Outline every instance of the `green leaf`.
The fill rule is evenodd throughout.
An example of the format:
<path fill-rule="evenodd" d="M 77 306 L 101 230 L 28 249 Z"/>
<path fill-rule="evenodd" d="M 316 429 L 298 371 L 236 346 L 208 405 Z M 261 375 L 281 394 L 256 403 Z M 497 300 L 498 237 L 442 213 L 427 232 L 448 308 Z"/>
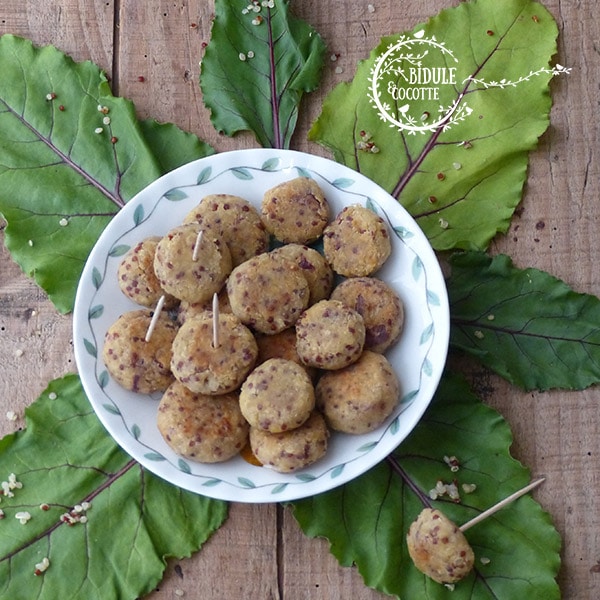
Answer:
<path fill-rule="evenodd" d="M 99 384 L 101 388 L 102 389 L 103 389 L 108 385 L 109 381 L 109 377 L 108 372 L 105 370 L 99 374 L 98 379 Z M 115 410 L 117 410 L 116 407 Z"/>
<path fill-rule="evenodd" d="M 94 267 L 92 271 L 92 279 L 95 289 L 99 289 L 102 283 L 102 275 L 98 269 Z"/>
<path fill-rule="evenodd" d="M 89 340 L 84 338 L 84 345 L 86 350 L 91 356 L 96 357 L 97 357 L 97 348 L 94 342 L 89 341 Z"/>
<path fill-rule="evenodd" d="M 159 164 L 162 173 L 166 173 L 193 160 L 214 154 L 214 148 L 194 135 L 183 131 L 171 123 L 160 123 L 153 119 L 140 121 L 141 129 L 148 144 Z"/>
<path fill-rule="evenodd" d="M 188 463 L 182 459 L 178 459 L 178 468 L 183 472 L 187 474 L 191 474 L 191 469 Z"/>
<path fill-rule="evenodd" d="M 333 186 L 340 189 L 344 189 L 350 187 L 354 184 L 354 180 L 349 178 L 341 178 L 334 180 L 332 183 Z"/>
<path fill-rule="evenodd" d="M 231 173 L 238 179 L 248 181 L 246 180 L 251 180 L 254 178 L 252 174 L 249 170 L 242 167 L 236 167 L 231 169 Z"/>
<path fill-rule="evenodd" d="M 247 8 L 248 5 L 234 0 L 216 0 L 211 36 L 201 66 L 200 83 L 205 104 L 211 112 L 211 121 L 216 129 L 230 136 L 240 131 L 252 131 L 262 147 L 288 148 L 298 118 L 298 109 L 303 93 L 313 91 L 319 84 L 326 46 L 315 30 L 289 13 L 288 0 L 277 0 L 272 7 L 257 4 L 258 12 Z"/>
<path fill-rule="evenodd" d="M 238 477 L 238 482 L 244 487 L 249 488 L 251 489 L 256 487 L 255 483 L 250 480 L 247 478 L 240 477 L 239 479 Z"/>
<path fill-rule="evenodd" d="M 144 454 L 145 455 L 143 456 L 149 460 L 157 462 L 161 462 L 166 460 L 164 456 L 156 452 L 151 452 Z M 108 404 L 103 406 L 108 409 L 109 408 Z"/>
<path fill-rule="evenodd" d="M 105 74 L 91 62 L 78 63 L 51 46 L 38 48 L 29 41 L 12 35 L 0 37 L 0 62 L 3 68 L 0 83 L 0 213 L 6 220 L 5 243 L 15 261 L 45 290 L 59 311 L 70 312 L 81 271 L 91 248 L 109 221 L 130 198 L 168 169 L 180 164 L 185 156 L 190 160 L 206 154 L 206 146 L 172 126 L 161 126 L 147 122 L 140 127 L 132 102 L 111 95 Z M 165 147 L 178 149 L 168 156 L 164 152 Z"/>
<path fill-rule="evenodd" d="M 477 0 L 443 11 L 424 25 L 419 25 L 411 32 L 386 37 L 358 67 L 353 82 L 340 84 L 327 96 L 320 115 L 309 132 L 309 138 L 329 148 L 337 160 L 368 176 L 390 192 L 412 214 L 436 249 L 484 249 L 497 232 L 506 231 L 515 208 L 520 201 L 527 172 L 528 155 L 548 126 L 551 103 L 548 85 L 553 73 L 548 63 L 556 51 L 557 27 L 551 15 L 543 6 L 529 0 Z M 446 83 L 412 85 L 418 68 L 445 69 Z M 404 100 L 402 94 L 423 96 L 416 100 Z M 378 153 L 369 152 L 366 140 L 376 146 Z M 388 107 L 382 111 L 374 101 L 375 97 Z M 438 96 L 430 99 L 424 91 L 429 89 Z M 396 119 L 397 124 L 383 119 L 386 114 Z M 387 92 L 395 87 L 396 100 Z M 394 68 L 401 68 L 407 81 Z M 376 93 L 373 88 L 376 81 L 380 83 Z"/>
<path fill-rule="evenodd" d="M 141 430 L 139 426 L 136 424 L 135 423 L 132 427 L 131 432 L 134 438 L 134 439 L 138 440 L 141 434 Z"/>
<path fill-rule="evenodd" d="M 475 570 L 452 591 L 430 580 L 416 570 L 407 552 L 405 537 L 409 526 L 425 505 L 431 504 L 444 511 L 459 526 L 529 482 L 529 472 L 508 453 L 512 440 L 509 427 L 500 415 L 477 399 L 461 377 L 447 375 L 443 380 L 434 400 L 420 424 L 389 459 L 359 478 L 333 491 L 293 503 L 294 514 L 304 532 L 311 537 L 324 536 L 329 540 L 332 552 L 343 566 L 355 564 L 368 586 L 404 600 L 418 598 L 458 600 L 513 600 L 518 597 L 533 600 L 554 600 L 561 596 L 555 580 L 560 564 L 560 538 L 549 517 L 531 497 L 523 497 L 466 532 L 466 536 L 475 552 Z M 449 483 L 456 479 L 461 496 L 460 503 L 449 502 L 447 497 L 432 502 L 427 495 L 438 480 Z M 455 456 L 460 462 L 459 471 L 451 472 L 444 456 Z M 462 483 L 477 485 L 473 493 L 465 494 Z"/>
<path fill-rule="evenodd" d="M 545 390 L 552 388 L 582 389 L 600 381 L 600 299 L 594 296 L 575 292 L 563 282 L 540 270 L 515 268 L 509 256 L 501 255 L 493 258 L 481 253 L 463 253 L 451 258 L 452 273 L 447 282 L 451 309 L 451 345 L 475 356 L 491 369 L 522 388 Z"/>
<path fill-rule="evenodd" d="M 133 221 L 134 219 L 134 224 L 136 227 L 142 223 L 145 217 L 145 212 L 142 203 L 135 207 L 134 214 Z"/>
<path fill-rule="evenodd" d="M 263 171 L 271 172 L 272 171 L 276 171 L 279 167 L 281 161 L 279 157 L 275 157 L 268 159 L 263 163 L 262 167 L 261 167 Z"/>
<path fill-rule="evenodd" d="M 112 404 L 111 404 L 106 403 L 102 405 L 104 409 L 108 412 L 116 415 L 120 415 L 121 414 L 118 408 Z"/>
<path fill-rule="evenodd" d="M 27 409 L 27 430 L 0 439 L 0 472 L 3 479 L 13 472 L 24 487 L 14 490 L 14 498 L 2 497 L 2 509 L 5 513 L 0 540 L 0 596 L 4 598 L 23 598 L 23 591 L 27 589 L 27 597 L 41 600 L 78 599 L 135 598 L 150 592 L 163 575 L 166 557 L 186 557 L 199 548 L 226 519 L 227 504 L 184 491 L 147 472 L 120 449 L 105 431 L 89 405 L 77 377 L 71 375 L 51 383 L 40 399 Z M 85 501 L 91 502 L 91 507 L 85 514 L 88 522 L 69 525 L 61 522 L 61 515 Z M 34 576 L 35 565 L 48 556 L 50 563 L 48 570 L 38 577 Z M 14 514 L 25 509 L 32 515 L 27 525 L 21 525 Z M 44 503 L 50 506 L 47 511 L 39 507 Z"/>
<path fill-rule="evenodd" d="M 168 191 L 164 194 L 167 199 L 171 201 L 178 201 L 186 199 L 188 196 L 186 192 L 180 189 L 176 188 Z"/>
<path fill-rule="evenodd" d="M 100 318 L 102 315 L 104 311 L 104 307 L 101 305 L 97 305 L 93 307 L 92 307 L 89 312 L 89 318 L 92 319 Z"/>
<path fill-rule="evenodd" d="M 204 168 L 200 173 L 197 178 L 197 184 L 200 185 L 209 181 L 212 173 L 212 167 L 208 167 Z"/>
<path fill-rule="evenodd" d="M 114 246 L 109 252 L 109 256 L 114 258 L 123 256 L 130 250 L 130 246 L 126 244 L 121 244 Z"/>

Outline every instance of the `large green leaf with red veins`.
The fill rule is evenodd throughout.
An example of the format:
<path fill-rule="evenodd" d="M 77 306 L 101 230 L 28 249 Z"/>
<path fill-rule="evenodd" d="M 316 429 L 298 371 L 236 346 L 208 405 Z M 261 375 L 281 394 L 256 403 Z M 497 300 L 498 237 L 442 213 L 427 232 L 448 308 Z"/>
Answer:
<path fill-rule="evenodd" d="M 134 599 L 150 592 L 162 577 L 166 558 L 191 556 L 226 519 L 227 504 L 176 488 L 146 471 L 119 448 L 105 431 L 88 404 L 78 378 L 72 375 L 52 382 L 42 395 L 26 412 L 27 429 L 0 439 L 0 478 L 12 496 L 0 495 L 0 507 L 4 517 L 0 522 L 0 598 L 36 598 L 40 600 L 91 600 Z M 27 512 L 31 517 L 23 525 L 17 517 Z M 43 558 L 48 558 L 49 566 L 44 571 Z M 36 568 L 42 572 L 36 576 Z"/>
<path fill-rule="evenodd" d="M 30 41 L 10 35 L 0 37 L 0 62 L 2 69 L 0 80 L 0 214 L 6 219 L 5 242 L 14 259 L 47 292 L 57 308 L 64 313 L 71 310 L 78 280 L 89 251 L 108 222 L 125 203 L 141 189 L 174 165 L 174 157 L 166 161 L 156 156 L 170 139 L 170 148 L 183 143 L 188 161 L 204 155 L 211 150 L 188 134 L 150 122 L 140 127 L 132 102 L 112 96 L 104 73 L 91 62 L 77 63 L 53 47 L 36 48 Z"/>
<path fill-rule="evenodd" d="M 447 281 L 451 311 L 451 346 L 474 355 L 485 365 L 516 385 L 528 390 L 536 389 L 543 390 L 554 388 L 582 389 L 600 381 L 600 300 L 595 296 L 576 292 L 563 282 L 544 272 L 533 268 L 523 269 L 516 268 L 508 256 L 500 255 L 493 258 L 485 254 L 472 252 L 454 255 L 451 260 L 451 274 Z"/>
<path fill-rule="evenodd" d="M 530 496 L 524 496 L 466 531 L 466 536 L 475 553 L 474 569 L 466 578 L 458 582 L 452 590 L 428 578 L 415 568 L 407 552 L 406 537 L 409 526 L 425 506 L 433 506 L 443 511 L 454 523 L 461 525 L 529 483 L 529 471 L 509 455 L 512 436 L 508 425 L 498 413 L 477 400 L 462 377 L 447 374 L 423 419 L 411 434 L 388 459 L 361 477 L 333 491 L 293 503 L 294 514 L 304 532 L 311 537 L 323 536 L 329 540 L 332 552 L 343 566 L 356 565 L 367 585 L 403 600 L 426 599 L 433 600 L 554 600 L 561 597 L 555 578 L 560 566 L 560 537 L 549 517 Z M 430 494 L 439 481 L 446 485 L 455 482 L 460 498 L 454 502 L 447 493 L 432 501 Z"/>
<path fill-rule="evenodd" d="M 235 0 L 215 0 L 215 16 L 211 31 L 211 37 L 201 64 L 200 84 L 205 105 L 211 110 L 211 121 L 216 129 L 230 136 L 240 131 L 250 130 L 263 147 L 288 148 L 297 122 L 299 104 L 304 93 L 312 91 L 319 85 L 326 47 L 318 33 L 310 26 L 289 13 L 288 0 L 274 0 L 242 2 Z"/>
<path fill-rule="evenodd" d="M 557 26 L 549 12 L 540 4 L 526 0 L 474 0 L 443 11 L 413 31 L 384 38 L 365 61 L 359 63 L 353 82 L 340 84 L 327 96 L 321 113 L 308 136 L 332 150 L 336 159 L 373 179 L 392 194 L 413 215 L 436 249 L 484 249 L 497 232 L 505 231 L 521 196 L 527 173 L 528 155 L 548 126 L 550 106 L 549 81 L 555 73 L 569 71 L 559 65 L 550 69 L 549 62 L 556 51 Z"/>

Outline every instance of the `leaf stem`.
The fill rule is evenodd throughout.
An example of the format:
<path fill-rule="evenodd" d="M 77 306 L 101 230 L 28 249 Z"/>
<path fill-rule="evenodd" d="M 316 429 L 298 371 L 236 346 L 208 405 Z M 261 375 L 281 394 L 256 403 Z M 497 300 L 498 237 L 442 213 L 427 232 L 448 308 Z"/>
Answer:
<path fill-rule="evenodd" d="M 389 454 L 386 459 L 393 471 L 397 473 L 409 488 L 421 501 L 426 507 L 431 507 L 431 502 L 427 496 L 412 480 L 393 454 Z"/>
<path fill-rule="evenodd" d="M 120 470 L 115 473 L 110 474 L 105 482 L 81 500 L 90 502 L 121 477 L 125 474 L 132 468 L 140 464 L 132 458 Z M 34 537 L 4 556 L 0 557 L 0 563 L 11 559 L 20 552 L 22 552 L 42 539 L 50 535 L 59 527 L 66 524 L 62 521 L 58 519 L 55 523 Z"/>
<path fill-rule="evenodd" d="M 417 173 L 421 165 L 432 149 L 435 147 L 440 136 L 444 130 L 453 113 L 458 109 L 464 98 L 469 93 L 469 87 L 497 51 L 500 45 L 516 21 L 516 18 L 513 22 L 499 38 L 496 44 L 481 64 L 477 67 L 473 73 L 464 80 L 466 83 L 461 91 L 457 95 L 453 111 L 449 112 L 433 133 L 419 154 L 414 161 L 410 163 L 409 168 L 404 172 L 391 193 L 397 199 L 413 176 Z"/>
<path fill-rule="evenodd" d="M 277 92 L 276 67 L 275 61 L 273 32 L 271 14 L 271 9 L 268 7 L 266 21 L 267 25 L 269 53 L 270 73 L 270 89 L 272 110 L 273 128 L 273 138 L 272 142 L 275 149 L 283 149 L 283 142 L 281 138 L 280 117 L 280 111 L 279 98 Z"/>

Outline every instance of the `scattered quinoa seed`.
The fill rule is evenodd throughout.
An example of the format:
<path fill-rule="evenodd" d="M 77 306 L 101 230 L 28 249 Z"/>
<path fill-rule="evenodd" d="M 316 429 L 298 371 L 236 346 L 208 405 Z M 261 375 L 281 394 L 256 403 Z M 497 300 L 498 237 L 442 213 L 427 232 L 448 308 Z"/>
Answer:
<path fill-rule="evenodd" d="M 491 321 L 495 320 L 495 315 L 491 314 L 487 316 L 487 318 L 490 322 Z"/>
<path fill-rule="evenodd" d="M 40 563 L 36 563 L 35 565 L 35 569 L 34 573 L 37 577 L 38 576 L 42 575 L 49 567 L 50 566 L 50 562 L 48 558 L 44 557 Z"/>
<path fill-rule="evenodd" d="M 108 125 L 111 123 L 111 118 L 109 116 L 105 116 L 103 119 L 103 124 Z"/>
<path fill-rule="evenodd" d="M 21 489 L 23 486 L 22 482 L 17 481 L 16 476 L 14 473 L 10 473 L 8 478 L 8 482 L 10 489 Z"/>
<path fill-rule="evenodd" d="M 63 218 L 59 221 L 59 225 L 62 227 L 64 227 L 68 226 L 69 222 L 67 218 Z"/>
<path fill-rule="evenodd" d="M 447 492 L 450 499 L 456 502 L 460 502 L 460 497 L 458 489 L 455 483 L 453 482 L 454 483 L 447 484 Z"/>
<path fill-rule="evenodd" d="M 255 57 L 254 51 L 251 50 L 247 52 L 247 58 L 251 59 Z"/>
<path fill-rule="evenodd" d="M 239 58 L 239 60 L 244 61 L 246 60 L 246 55 L 244 53 L 240 52 L 238 56 Z"/>
<path fill-rule="evenodd" d="M 335 73 L 340 74 L 343 72 L 343 68 L 340 66 L 339 66 L 335 68 Z"/>
<path fill-rule="evenodd" d="M 31 247 L 33 247 L 34 243 L 33 240 L 29 239 L 31 240 L 28 240 L 28 245 Z"/>
<path fill-rule="evenodd" d="M 63 513 L 60 517 L 60 522 L 64 523 L 70 526 L 73 526 L 77 524 L 84 524 L 88 522 L 88 518 L 86 513 L 91 507 L 91 503 L 85 501 L 80 504 L 75 504 L 70 511 Z"/>
<path fill-rule="evenodd" d="M 101 134 L 103 132 L 103 128 L 102 127 L 99 127 L 95 128 L 94 132 L 97 134 Z"/>
<path fill-rule="evenodd" d="M 7 412 L 6 415 L 7 420 L 12 421 L 16 421 L 17 419 L 17 415 L 15 411 L 10 410 L 10 411 Z"/>
<path fill-rule="evenodd" d="M 23 356 L 24 352 L 22 349 L 16 349 L 14 355 L 15 353 L 15 357 L 19 358 Z"/>
<path fill-rule="evenodd" d="M 474 484 L 463 483 L 461 487 L 466 494 L 470 494 L 474 492 L 475 491 L 477 486 Z"/>
<path fill-rule="evenodd" d="M 485 557 L 481 557 L 480 560 L 481 564 L 486 565 L 490 564 L 491 560 L 489 558 Z"/>
<path fill-rule="evenodd" d="M 460 502 L 460 495 L 456 483 L 452 482 L 447 484 L 443 483 L 440 479 L 436 483 L 435 487 L 428 492 L 429 499 L 435 500 L 441 497 L 448 496 L 449 499 L 455 502 Z"/>
<path fill-rule="evenodd" d="M 477 329 L 474 333 L 475 337 L 479 339 L 483 339 L 484 337 L 484 335 L 482 331 L 478 330 Z"/>
<path fill-rule="evenodd" d="M 453 164 L 453 168 L 456 170 L 460 170 L 462 168 L 462 164 L 458 162 L 454 162 Z"/>
<path fill-rule="evenodd" d="M 368 6 L 367 8 L 369 13 L 373 13 L 375 12 L 375 8 L 373 4 L 368 4 Z"/>
<path fill-rule="evenodd" d="M 30 519 L 31 519 L 31 515 L 29 512 L 25 511 L 20 511 L 15 514 L 15 518 L 19 520 L 19 522 L 23 525 L 27 524 Z"/>
<path fill-rule="evenodd" d="M 458 460 L 455 456 L 444 456 L 444 462 L 449 466 L 451 471 L 453 472 L 457 472 L 460 468 L 460 464 Z"/>
<path fill-rule="evenodd" d="M 57 394 L 55 392 L 51 392 L 48 396 L 49 399 L 51 400 L 55 400 L 57 398 Z"/>
<path fill-rule="evenodd" d="M 448 221 L 442 218 L 439 219 L 439 224 L 442 229 L 448 229 L 449 225 Z"/>

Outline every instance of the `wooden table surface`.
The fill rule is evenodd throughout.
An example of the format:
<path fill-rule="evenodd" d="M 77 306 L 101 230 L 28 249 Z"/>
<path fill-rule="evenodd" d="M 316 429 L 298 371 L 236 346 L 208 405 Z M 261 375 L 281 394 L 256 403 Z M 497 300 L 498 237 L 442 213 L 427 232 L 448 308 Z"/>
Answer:
<path fill-rule="evenodd" d="M 552 81 L 553 105 L 550 127 L 531 157 L 529 177 L 523 201 L 507 235 L 496 238 L 489 250 L 508 253 L 519 267 L 538 267 L 562 279 L 578 291 L 600 295 L 600 272 L 594 245 L 600 222 L 598 112 L 600 77 L 600 18 L 593 0 L 585 2 L 549 0 L 544 3 L 557 20 L 560 32 L 558 62 L 572 68 L 572 73 Z M 228 139 L 214 132 L 197 85 L 202 42 L 209 40 L 212 2 L 197 0 L 2 0 L 0 7 L 0 32 L 26 36 L 38 45 L 52 44 L 79 60 L 91 59 L 109 73 L 114 93 L 134 100 L 140 116 L 171 122 L 211 143 L 219 151 L 257 145 L 251 135 Z M 524 393 L 478 368 L 468 366 L 479 394 L 505 417 L 514 431 L 513 455 L 531 468 L 533 476 L 546 475 L 547 481 L 534 495 L 551 515 L 564 540 L 559 581 L 564 598 L 574 600 L 600 598 L 600 392 L 596 387 L 582 392 Z M 323 540 L 307 540 L 287 511 L 276 505 L 232 504 L 228 523 L 218 531 L 202 551 L 190 559 L 170 562 L 165 579 L 148 598 L 172 598 L 182 589 L 186 597 L 206 600 L 235 598 L 302 600 L 331 599 L 373 600 L 385 596 L 365 587 L 357 571 L 339 566 Z M 22 274 L 3 246 L 0 250 L 0 435 L 22 426 L 23 409 L 37 397 L 51 379 L 75 370 L 71 337 L 71 317 L 59 315 L 37 286 Z M 364 59 L 383 35 L 408 30 L 444 8 L 457 4 L 456 0 L 293 0 L 294 13 L 315 26 L 339 61 L 326 65 L 322 87 L 305 101 L 293 148 L 328 156 L 324 150 L 306 140 L 307 129 L 318 114 L 323 97 L 337 82 L 352 78 L 357 60 Z M 16 422 L 4 418 L 9 409 L 20 415 Z"/>

